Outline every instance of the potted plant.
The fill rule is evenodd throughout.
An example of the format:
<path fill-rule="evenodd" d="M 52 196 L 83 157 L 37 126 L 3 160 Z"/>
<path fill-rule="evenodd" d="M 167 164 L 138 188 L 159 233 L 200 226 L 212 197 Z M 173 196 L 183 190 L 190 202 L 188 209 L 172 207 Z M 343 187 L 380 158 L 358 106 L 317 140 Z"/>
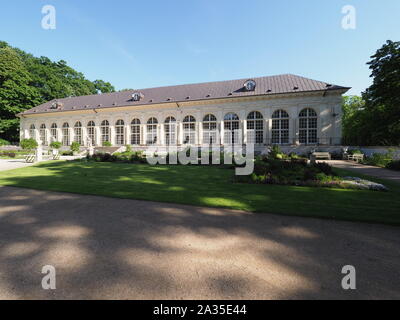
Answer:
<path fill-rule="evenodd" d="M 62 146 L 61 142 L 55 141 L 53 141 L 50 145 L 50 146 L 52 149 L 53 156 L 54 156 L 58 155 L 59 151 L 59 150 Z"/>
<path fill-rule="evenodd" d="M 26 162 L 33 163 L 35 160 L 35 155 L 32 155 L 33 151 L 38 147 L 38 145 L 37 141 L 31 138 L 32 139 L 23 139 L 20 143 L 20 145 L 23 150 L 27 150 L 29 153 L 29 154 L 26 158 Z"/>
<path fill-rule="evenodd" d="M 70 148 L 73 153 L 73 155 L 76 155 L 80 150 L 80 144 L 77 142 L 72 142 L 71 146 L 70 147 Z"/>

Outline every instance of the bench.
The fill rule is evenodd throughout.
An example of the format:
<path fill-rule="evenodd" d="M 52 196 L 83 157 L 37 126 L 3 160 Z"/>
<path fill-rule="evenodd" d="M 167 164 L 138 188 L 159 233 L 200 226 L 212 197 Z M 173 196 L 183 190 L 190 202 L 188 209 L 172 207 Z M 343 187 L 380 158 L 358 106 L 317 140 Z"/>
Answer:
<path fill-rule="evenodd" d="M 331 154 L 328 152 L 314 152 L 313 154 L 312 152 L 311 159 L 312 161 L 321 160 L 331 160 Z"/>
<path fill-rule="evenodd" d="M 352 155 L 350 154 L 346 156 L 347 160 L 349 160 L 357 162 L 362 162 L 364 159 L 364 154 L 354 154 Z"/>

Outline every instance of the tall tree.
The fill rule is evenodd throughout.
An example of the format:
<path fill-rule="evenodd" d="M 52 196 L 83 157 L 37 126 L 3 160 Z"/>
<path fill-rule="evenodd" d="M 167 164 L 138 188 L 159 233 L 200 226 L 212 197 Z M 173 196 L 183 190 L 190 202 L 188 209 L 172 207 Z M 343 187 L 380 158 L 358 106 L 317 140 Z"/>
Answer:
<path fill-rule="evenodd" d="M 383 144 L 387 145 L 391 144 L 400 145 L 400 42 L 394 42 L 389 40 L 371 57 L 372 61 L 368 62 L 369 67 L 372 71 L 373 83 L 363 94 L 363 98 L 366 102 L 365 110 L 368 114 L 366 126 L 370 133 L 366 143 L 373 144 Z"/>
<path fill-rule="evenodd" d="M 1 136 L 8 140 L 16 141 L 20 138 L 18 136 L 19 120 L 16 116 L 16 114 L 31 108 L 38 104 L 40 101 L 40 97 L 37 91 L 32 85 L 32 80 L 21 59 L 15 51 L 7 47 L 0 48 L 0 132 Z"/>
<path fill-rule="evenodd" d="M 57 62 L 52 61 L 46 57 L 36 57 L 17 48 L 12 48 L 5 41 L 0 41 L 1 58 L 0 67 L 0 137 L 18 141 L 18 134 L 19 120 L 16 114 L 22 111 L 33 107 L 50 100 L 64 98 L 71 96 L 91 95 L 92 94 L 114 92 L 115 88 L 109 83 L 102 80 L 90 81 L 81 73 L 68 66 L 66 62 L 62 60 Z"/>

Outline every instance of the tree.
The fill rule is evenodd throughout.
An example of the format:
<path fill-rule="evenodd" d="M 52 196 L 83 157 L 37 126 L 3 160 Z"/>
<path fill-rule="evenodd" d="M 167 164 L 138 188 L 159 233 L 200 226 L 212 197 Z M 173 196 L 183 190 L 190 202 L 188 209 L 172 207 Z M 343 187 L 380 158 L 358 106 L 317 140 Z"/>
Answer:
<path fill-rule="evenodd" d="M 353 145 L 358 145 L 363 144 L 362 142 L 364 134 L 364 127 L 363 129 L 364 119 L 365 102 L 362 97 L 356 96 L 344 96 L 343 99 L 343 115 L 342 119 L 343 133 L 343 139 L 344 144 Z"/>
<path fill-rule="evenodd" d="M 19 119 L 16 115 L 19 113 L 36 106 L 40 101 L 39 95 L 36 89 L 31 85 L 32 80 L 21 59 L 15 51 L 8 47 L 0 48 L 0 132 L 1 136 L 8 140 L 15 141 L 19 139 L 18 134 L 19 130 Z"/>
<path fill-rule="evenodd" d="M 19 141 L 19 136 L 18 132 L 19 124 L 18 113 L 54 99 L 59 99 L 74 96 L 97 94 L 99 92 L 105 93 L 115 91 L 114 87 L 109 83 L 102 80 L 90 81 L 81 73 L 68 66 L 66 61 L 62 60 L 55 62 L 46 57 L 36 57 L 17 48 L 12 48 L 5 41 L 0 41 L 0 132 L 0 136 L 12 141 Z"/>
<path fill-rule="evenodd" d="M 103 93 L 108 93 L 115 92 L 115 88 L 111 85 L 111 83 L 103 81 L 104 80 L 94 80 L 93 83 L 97 91 Z"/>
<path fill-rule="evenodd" d="M 370 144 L 396 145 L 400 145 L 400 50 L 400 42 L 394 42 L 389 40 L 371 57 L 372 61 L 368 62 L 369 67 L 372 71 L 371 76 L 374 78 L 373 83 L 363 94 L 363 98 L 366 102 L 365 109 L 368 114 L 366 117 L 366 129 L 370 130 L 366 142 Z"/>
<path fill-rule="evenodd" d="M 373 79 L 373 84 L 362 94 L 362 98 L 354 96 L 350 97 L 344 97 L 343 108 L 343 129 L 344 143 L 358 145 L 400 145 L 400 42 L 387 41 L 371 58 L 367 64 L 371 70 L 371 76 Z"/>

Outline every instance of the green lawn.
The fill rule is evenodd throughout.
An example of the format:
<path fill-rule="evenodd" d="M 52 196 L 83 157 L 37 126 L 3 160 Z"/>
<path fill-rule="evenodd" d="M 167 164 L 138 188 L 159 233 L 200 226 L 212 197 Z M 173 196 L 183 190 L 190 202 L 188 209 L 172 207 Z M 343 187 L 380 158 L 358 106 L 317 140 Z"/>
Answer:
<path fill-rule="evenodd" d="M 178 166 L 156 166 L 113 163 L 75 162 L 46 162 L 34 166 L 4 172 L 0 172 L 0 185 L 23 187 L 44 190 L 60 191 L 76 193 L 186 204 L 193 205 L 236 209 L 248 211 L 279 214 L 384 223 L 396 225 L 400 225 L 400 185 L 392 182 L 369 178 L 371 180 L 384 183 L 392 190 L 384 192 L 286 186 L 238 184 L 232 182 L 235 171 L 218 167 Z M 342 170 L 337 171 L 344 176 L 350 174 Z"/>

